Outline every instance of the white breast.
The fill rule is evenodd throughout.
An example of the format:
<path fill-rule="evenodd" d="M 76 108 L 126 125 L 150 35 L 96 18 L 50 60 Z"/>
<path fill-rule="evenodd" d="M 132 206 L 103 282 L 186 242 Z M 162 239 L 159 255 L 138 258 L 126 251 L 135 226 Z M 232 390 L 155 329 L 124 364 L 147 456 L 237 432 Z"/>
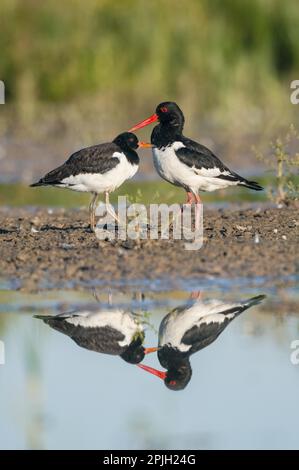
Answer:
<path fill-rule="evenodd" d="M 235 314 L 224 315 L 220 313 L 236 306 L 239 304 L 230 304 L 217 300 L 204 301 L 198 300 L 192 305 L 183 310 L 179 309 L 176 309 L 168 314 L 161 323 L 159 333 L 159 347 L 168 344 L 184 352 L 188 351 L 193 346 L 183 344 L 182 339 L 185 333 L 195 325 L 200 326 L 201 322 L 207 324 L 211 322 L 222 323 L 227 318 L 233 318 Z"/>
<path fill-rule="evenodd" d="M 72 325 L 79 326 L 86 328 L 99 328 L 109 326 L 121 332 L 125 336 L 124 340 L 118 343 L 122 347 L 130 344 L 133 338 L 137 332 L 143 331 L 143 327 L 136 319 L 133 315 L 128 312 L 116 309 L 118 310 L 108 310 L 106 311 L 102 310 L 98 312 L 79 312 L 75 314 L 79 316 L 67 317 L 66 321 Z"/>
<path fill-rule="evenodd" d="M 186 146 L 181 142 L 174 142 L 174 143 L 166 147 L 160 149 L 153 147 L 153 159 L 155 168 L 159 175 L 164 179 L 169 182 L 173 184 L 178 185 L 184 184 L 184 181 L 190 176 L 187 168 L 187 173 L 184 167 L 188 168 L 180 162 L 176 155 L 175 151 Z"/>
<path fill-rule="evenodd" d="M 153 157 L 155 169 L 161 177 L 172 184 L 185 187 L 197 194 L 200 191 L 212 191 L 238 184 L 234 182 L 217 178 L 222 172 L 217 168 L 204 169 L 206 168 L 197 169 L 194 167 L 189 167 L 180 161 L 176 155 L 175 151 L 186 146 L 181 142 L 175 142 L 164 148 L 159 149 L 154 147 L 153 150 Z M 227 170 L 224 174 L 230 174 Z"/>
<path fill-rule="evenodd" d="M 97 173 L 84 173 L 69 177 L 64 179 L 61 186 L 63 186 L 76 191 L 87 192 L 95 192 L 99 194 L 107 191 L 112 192 L 124 183 L 128 179 L 132 178 L 138 170 L 138 165 L 132 165 L 123 153 L 115 152 L 112 156 L 118 158 L 120 162 L 115 168 L 103 174 Z"/>

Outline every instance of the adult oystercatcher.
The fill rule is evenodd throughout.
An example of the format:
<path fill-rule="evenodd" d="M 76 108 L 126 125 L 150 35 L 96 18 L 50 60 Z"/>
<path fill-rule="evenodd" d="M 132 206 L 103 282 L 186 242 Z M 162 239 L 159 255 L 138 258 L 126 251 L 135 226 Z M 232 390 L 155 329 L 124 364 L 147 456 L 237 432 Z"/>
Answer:
<path fill-rule="evenodd" d="M 119 309 L 98 310 L 78 311 L 60 314 L 55 316 L 35 315 L 34 317 L 42 320 L 54 329 L 67 335 L 83 348 L 105 354 L 118 355 L 128 363 L 135 364 L 141 362 L 146 354 L 157 351 L 157 348 L 144 348 L 143 343 L 145 336 L 143 325 L 139 320 L 138 315 Z"/>
<path fill-rule="evenodd" d="M 151 145 L 144 142 L 139 142 L 136 136 L 129 132 L 124 132 L 116 137 L 112 142 L 97 145 L 82 149 L 72 154 L 64 164 L 48 173 L 36 183 L 32 184 L 32 187 L 49 185 L 69 189 L 76 191 L 93 193 L 92 199 L 89 208 L 91 230 L 95 229 L 95 213 L 98 194 L 105 193 L 106 199 L 106 210 L 117 220 L 114 211 L 110 210 L 109 199 L 109 193 L 113 191 L 124 183 L 124 181 L 134 176 L 138 169 L 139 163 L 139 157 L 135 150 L 144 147 L 151 147 Z"/>
<path fill-rule="evenodd" d="M 158 356 L 161 366 L 168 370 L 166 372 L 160 371 L 142 364 L 137 365 L 164 380 L 165 385 L 172 390 L 179 390 L 184 389 L 191 379 L 192 371 L 189 359 L 191 355 L 204 348 L 214 342 L 232 320 L 249 308 L 260 303 L 267 296 L 263 295 L 259 295 L 250 299 L 236 303 L 227 303 L 217 300 L 204 301 L 199 298 L 192 303 L 189 303 L 175 309 L 165 316 L 162 321 L 159 328 L 159 335 Z"/>
<path fill-rule="evenodd" d="M 195 201 L 198 215 L 199 208 L 196 205 L 202 202 L 199 196 L 199 191 L 212 191 L 225 188 L 231 186 L 241 186 L 258 191 L 264 189 L 256 182 L 247 180 L 231 170 L 221 162 L 221 160 L 206 147 L 195 141 L 188 138 L 183 135 L 183 130 L 185 119 L 183 113 L 177 104 L 173 102 L 163 102 L 158 105 L 154 114 L 148 118 L 131 128 L 129 132 L 133 132 L 154 122 L 159 121 L 158 125 L 154 127 L 151 136 L 151 142 L 153 145 L 153 151 L 154 165 L 159 175 L 171 184 L 182 187 L 187 191 L 187 205 Z"/>

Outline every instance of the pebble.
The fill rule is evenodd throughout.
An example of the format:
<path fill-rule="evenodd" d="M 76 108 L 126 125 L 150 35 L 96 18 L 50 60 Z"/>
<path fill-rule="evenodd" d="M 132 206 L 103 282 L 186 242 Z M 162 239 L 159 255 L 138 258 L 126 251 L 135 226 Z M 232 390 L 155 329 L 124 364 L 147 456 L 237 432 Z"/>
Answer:
<path fill-rule="evenodd" d="M 235 225 L 236 229 L 240 231 L 245 231 L 248 229 L 244 226 L 240 225 Z"/>

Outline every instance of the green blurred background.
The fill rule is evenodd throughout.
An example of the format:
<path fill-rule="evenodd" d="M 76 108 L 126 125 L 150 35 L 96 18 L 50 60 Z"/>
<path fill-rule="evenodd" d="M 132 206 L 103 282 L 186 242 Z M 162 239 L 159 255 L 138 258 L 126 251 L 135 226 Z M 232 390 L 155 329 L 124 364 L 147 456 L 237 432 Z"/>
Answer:
<path fill-rule="evenodd" d="M 162 100 L 173 100 L 178 102 L 186 114 L 186 133 L 218 152 L 225 162 L 252 174 L 258 173 L 258 164 L 252 151 L 252 145 L 265 150 L 270 141 L 298 120 L 298 108 L 290 103 L 290 82 L 299 78 L 299 15 L 298 0 L 86 0 L 1 0 L 0 13 L 2 20 L 0 32 L 0 77 L 6 85 L 6 104 L 0 107 L 0 180 L 29 182 L 63 161 L 68 154 L 81 147 L 110 139 L 154 111 L 156 105 Z M 139 176 L 149 178 L 155 177 L 150 156 L 145 152 Z M 140 135 L 149 139 L 150 131 L 147 127 Z"/>

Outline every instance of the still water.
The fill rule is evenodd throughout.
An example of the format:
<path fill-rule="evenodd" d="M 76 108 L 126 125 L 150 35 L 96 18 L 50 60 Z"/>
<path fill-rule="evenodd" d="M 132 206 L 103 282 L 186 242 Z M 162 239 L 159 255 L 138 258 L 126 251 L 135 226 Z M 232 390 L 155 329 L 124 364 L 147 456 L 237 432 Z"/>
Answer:
<path fill-rule="evenodd" d="M 291 343 L 299 338 L 298 294 L 295 281 L 282 288 L 272 288 L 270 284 L 238 282 L 182 282 L 172 287 L 158 280 L 134 285 L 121 284 L 117 285 L 80 288 L 58 291 L 44 291 L 34 295 L 2 289 L 0 293 L 0 340 L 4 343 L 5 355 L 0 366 L 0 449 L 139 449 L 214 449 L 247 448 L 252 449 L 299 448 L 298 424 L 299 420 L 298 394 L 299 384 L 299 366 L 291 362 Z M 136 324 L 138 331 L 145 335 L 144 347 L 157 347 L 159 329 L 161 343 L 165 330 L 161 332 L 161 321 L 171 312 L 176 309 L 168 318 L 177 337 L 182 338 L 189 327 L 180 315 L 194 305 L 198 306 L 187 317 L 199 315 L 212 305 L 217 309 L 211 322 L 207 320 L 198 337 L 190 340 L 193 347 L 208 338 L 207 344 L 189 357 L 193 376 L 182 390 L 172 390 L 166 387 L 163 380 L 116 355 L 102 353 L 108 345 L 90 336 L 87 322 L 114 322 L 113 327 Z M 216 330 L 215 339 L 206 326 L 221 324 L 217 317 L 220 311 L 235 311 L 232 305 L 259 295 L 268 296 L 233 318 L 232 314 L 223 331 Z M 76 319 L 71 324 L 60 318 L 58 326 L 34 317 L 36 315 L 57 315 L 64 312 Z M 156 351 L 145 356 L 142 363 L 165 373 Z M 83 311 L 85 325 L 77 329 Z"/>

